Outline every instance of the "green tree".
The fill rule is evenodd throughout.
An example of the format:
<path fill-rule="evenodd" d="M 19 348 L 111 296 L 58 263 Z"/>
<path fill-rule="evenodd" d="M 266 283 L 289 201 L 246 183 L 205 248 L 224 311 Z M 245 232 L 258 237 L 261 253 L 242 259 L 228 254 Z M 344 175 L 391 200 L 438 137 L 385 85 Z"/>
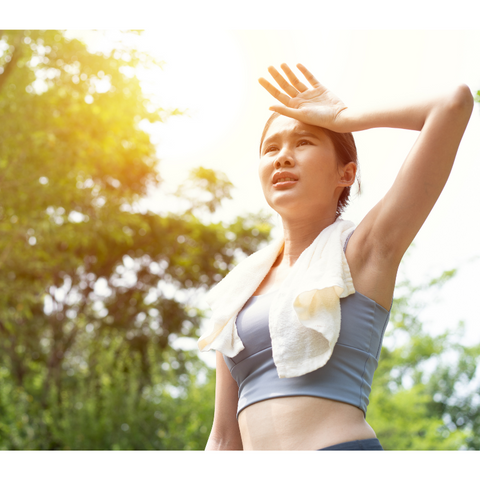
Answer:
<path fill-rule="evenodd" d="M 390 319 L 390 327 L 386 333 L 378 368 L 375 374 L 367 415 L 367 420 L 375 430 L 378 437 L 386 450 L 437 450 L 480 449 L 480 410 L 480 384 L 478 380 L 478 360 L 480 356 L 480 343 L 466 347 L 462 322 L 454 329 L 437 336 L 428 334 L 422 324 L 422 311 L 425 307 L 426 298 L 431 298 L 434 290 L 440 288 L 457 273 L 453 270 L 416 287 L 406 280 L 398 285 Z"/>
<path fill-rule="evenodd" d="M 223 174 L 204 169 L 194 171 L 189 181 L 202 190 L 201 197 L 189 198 L 183 214 L 160 215 L 138 208 L 139 201 L 161 184 L 155 148 L 146 132 L 140 128 L 142 122 L 160 122 L 179 111 L 164 111 L 153 99 L 146 97 L 135 74 L 135 67 L 160 68 L 160 62 L 125 41 L 117 44 L 109 53 L 91 52 L 81 40 L 67 38 L 62 31 L 1 31 L 0 39 L 0 284 L 0 449 L 19 449 L 202 448 L 200 438 L 184 436 L 212 409 L 200 403 L 198 391 L 211 376 L 194 354 L 171 347 L 177 337 L 196 337 L 202 313 L 197 307 L 197 297 L 230 270 L 240 256 L 252 253 L 269 237 L 270 225 L 264 216 L 239 217 L 229 225 L 201 221 L 197 214 L 202 210 L 214 212 L 233 187 Z M 140 33 L 123 32 L 125 40 Z"/>

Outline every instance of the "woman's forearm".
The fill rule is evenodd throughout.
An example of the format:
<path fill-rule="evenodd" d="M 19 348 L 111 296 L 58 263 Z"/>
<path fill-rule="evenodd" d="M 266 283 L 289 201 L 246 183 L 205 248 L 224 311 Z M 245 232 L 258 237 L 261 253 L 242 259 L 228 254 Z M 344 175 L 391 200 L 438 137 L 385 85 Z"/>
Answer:
<path fill-rule="evenodd" d="M 443 95 L 423 101 L 401 105 L 396 107 L 391 106 L 374 109 L 352 108 L 348 108 L 341 113 L 345 123 L 342 122 L 346 131 L 352 132 L 381 127 L 407 129 L 420 131 L 429 117 L 449 111 L 461 113 L 463 111 L 468 112 L 468 118 L 473 105 L 473 98 L 468 86 L 463 84 Z M 452 121 L 456 120 L 452 117 Z"/>
<path fill-rule="evenodd" d="M 237 438 L 224 439 L 226 438 L 217 437 L 211 434 L 206 444 L 205 451 L 230 450 L 243 450 L 243 446 L 241 440 Z"/>

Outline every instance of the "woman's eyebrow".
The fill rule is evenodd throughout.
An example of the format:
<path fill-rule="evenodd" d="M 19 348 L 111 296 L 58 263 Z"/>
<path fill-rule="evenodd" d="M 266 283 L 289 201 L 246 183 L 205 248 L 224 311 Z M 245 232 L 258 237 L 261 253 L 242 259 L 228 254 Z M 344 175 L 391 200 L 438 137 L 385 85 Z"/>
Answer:
<path fill-rule="evenodd" d="M 289 132 L 288 135 L 298 137 L 302 136 L 303 137 L 305 136 L 313 138 L 319 140 L 319 139 L 318 135 L 317 135 L 312 132 L 303 130 L 299 131 L 294 130 L 294 131 Z M 264 140 L 263 145 L 276 140 L 277 138 L 281 136 L 281 134 L 277 133 L 276 133 L 268 137 Z"/>
<path fill-rule="evenodd" d="M 294 136 L 305 136 L 314 138 L 319 139 L 319 136 L 312 132 L 303 130 L 301 131 L 297 131 L 293 132 Z"/>

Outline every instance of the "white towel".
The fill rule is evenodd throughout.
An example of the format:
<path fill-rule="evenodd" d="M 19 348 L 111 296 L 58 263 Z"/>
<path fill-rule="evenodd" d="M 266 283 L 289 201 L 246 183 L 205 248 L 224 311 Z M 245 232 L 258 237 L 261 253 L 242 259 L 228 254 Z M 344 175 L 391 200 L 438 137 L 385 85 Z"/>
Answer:
<path fill-rule="evenodd" d="M 297 377 L 324 366 L 329 359 L 339 335 L 341 322 L 340 299 L 355 292 L 350 272 L 343 249 L 347 237 L 355 228 L 354 223 L 338 219 L 320 233 L 310 246 L 302 252 L 275 296 L 269 314 L 269 327 L 272 344 L 273 358 L 279 378 Z M 238 314 L 266 276 L 284 245 L 283 238 L 250 256 L 233 269 L 221 282 L 210 291 L 206 298 L 213 311 L 210 329 L 199 338 L 198 345 L 201 351 L 217 350 L 229 357 L 235 357 L 244 347 L 236 328 L 236 318 Z"/>

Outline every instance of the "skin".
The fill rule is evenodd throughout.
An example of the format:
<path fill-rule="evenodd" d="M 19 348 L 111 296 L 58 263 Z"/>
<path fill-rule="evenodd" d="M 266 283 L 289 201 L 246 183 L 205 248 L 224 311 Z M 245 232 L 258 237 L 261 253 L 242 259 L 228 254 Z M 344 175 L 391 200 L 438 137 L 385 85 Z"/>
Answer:
<path fill-rule="evenodd" d="M 412 104 L 403 101 L 402 106 L 363 111 L 350 109 L 301 65 L 297 65 L 309 84 L 308 88 L 285 64 L 281 66 L 289 82 L 272 66 L 269 71 L 285 94 L 263 78 L 259 83 L 282 104 L 269 108 L 283 115 L 272 122 L 262 146 L 259 173 L 262 187 L 268 204 L 282 216 L 285 242 L 284 249 L 255 293 L 259 295 L 277 290 L 304 249 L 308 247 L 323 229 L 335 221 L 336 204 L 342 189 L 354 183 L 356 170 L 354 163 L 343 166 L 338 164 L 331 141 L 319 127 L 338 132 L 351 132 L 380 127 L 401 128 L 421 131 L 419 136 L 402 166 L 392 187 L 358 225 L 348 244 L 346 254 L 356 291 L 370 298 L 388 310 L 391 304 L 399 263 L 433 207 L 447 180 L 460 142 L 473 108 L 473 98 L 467 85 L 460 85 L 441 96 Z M 238 388 L 221 355 L 217 351 L 217 375 L 214 422 L 206 450 L 315 450 L 338 443 L 375 437 L 375 433 L 365 420 L 361 410 L 351 405 L 323 398 L 299 396 L 275 398 L 253 404 L 241 411 L 237 422 Z M 296 180 L 273 184 L 274 175 L 280 172 L 282 177 L 295 176 Z"/>

